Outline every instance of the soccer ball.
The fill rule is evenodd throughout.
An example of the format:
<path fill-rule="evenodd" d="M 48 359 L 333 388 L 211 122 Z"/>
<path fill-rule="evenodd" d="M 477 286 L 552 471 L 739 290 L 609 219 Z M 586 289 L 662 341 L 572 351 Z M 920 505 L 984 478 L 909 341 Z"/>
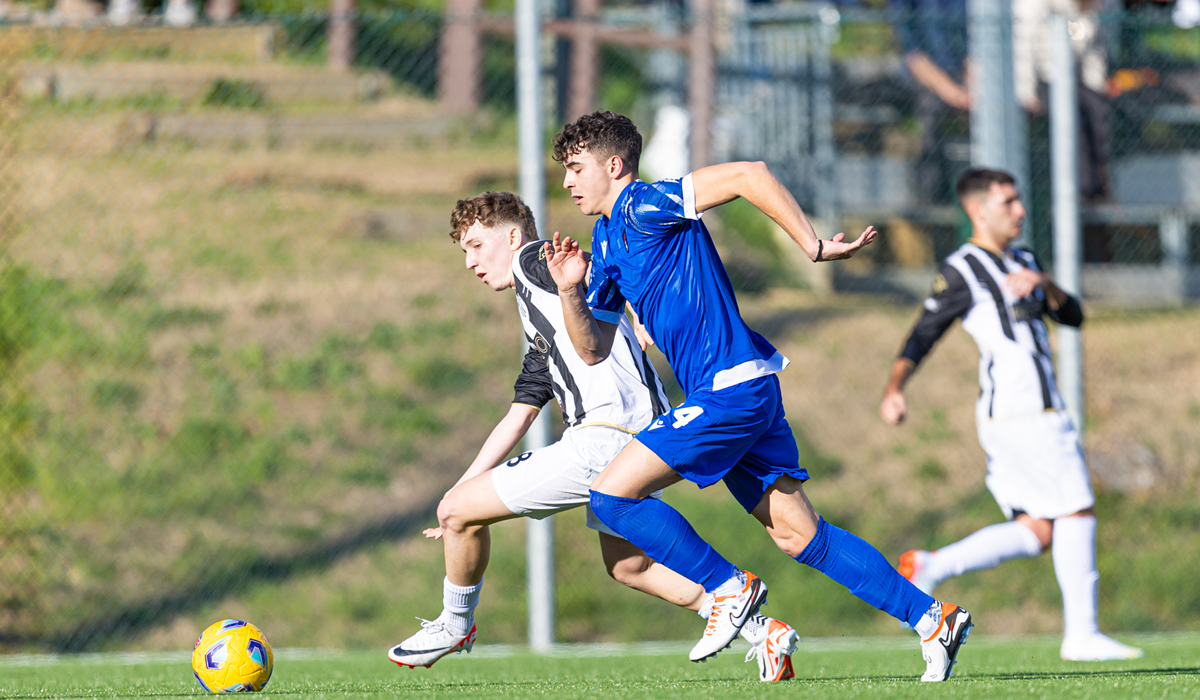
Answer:
<path fill-rule="evenodd" d="M 196 642 L 192 658 L 194 674 L 201 687 L 212 693 L 243 692 L 256 692 L 262 690 L 270 679 L 273 669 L 273 654 L 271 646 L 265 635 L 257 627 L 243 620 L 229 619 L 212 624 L 203 632 Z"/>

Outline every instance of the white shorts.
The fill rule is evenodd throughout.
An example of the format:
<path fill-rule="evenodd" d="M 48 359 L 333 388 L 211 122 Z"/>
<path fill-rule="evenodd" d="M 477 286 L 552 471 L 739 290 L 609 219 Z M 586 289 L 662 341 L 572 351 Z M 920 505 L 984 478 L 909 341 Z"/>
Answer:
<path fill-rule="evenodd" d="M 1081 452 L 1077 431 L 1065 411 L 1049 411 L 1025 416 L 980 422 L 977 429 L 980 442 L 987 455 L 986 485 L 1008 518 L 1023 512 L 1035 518 L 1054 519 L 1092 507 L 1095 503 L 1088 471 Z"/>
<path fill-rule="evenodd" d="M 615 428 L 595 424 L 570 430 L 559 441 L 544 448 L 522 454 L 498 466 L 491 471 L 494 490 L 513 514 L 539 519 L 589 503 L 589 490 L 594 479 L 635 436 Z M 586 522 L 589 528 L 614 536 L 621 537 L 602 523 L 588 505 Z M 651 496 L 660 498 L 661 491 Z"/>

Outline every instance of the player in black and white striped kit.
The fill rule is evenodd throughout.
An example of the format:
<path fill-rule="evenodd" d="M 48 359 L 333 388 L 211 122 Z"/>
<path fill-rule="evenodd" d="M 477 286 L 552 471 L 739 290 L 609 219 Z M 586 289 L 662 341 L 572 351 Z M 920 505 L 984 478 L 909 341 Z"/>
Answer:
<path fill-rule="evenodd" d="M 529 345 L 508 415 L 496 426 L 471 465 L 438 507 L 439 527 L 424 531 L 427 537 L 444 538 L 446 563 L 442 614 L 422 624 L 422 629 L 389 652 L 390 659 L 404 667 L 428 666 L 451 652 L 469 651 L 475 640 L 474 610 L 477 606 L 490 551 L 489 524 L 524 516 L 538 519 L 588 504 L 591 482 L 640 431 L 669 407 L 663 387 L 629 320 L 621 316 L 611 356 L 594 366 L 581 360 L 567 334 L 562 307 L 530 209 L 513 193 L 486 192 L 471 199 L 459 201 L 451 218 L 451 236 L 464 251 L 466 267 L 495 292 L 514 288 L 523 329 Z M 604 561 L 610 575 L 626 585 L 698 612 L 706 619 L 712 603 L 703 587 L 662 566 L 604 525 L 588 508 L 586 525 L 598 531 Z M 774 681 L 792 677 L 790 656 L 800 638 L 787 624 L 757 614 L 741 634 L 753 646 L 746 658 L 758 660 L 761 680 Z M 559 442 L 503 462 L 550 399 L 557 398 L 567 429 Z"/>
<path fill-rule="evenodd" d="M 958 180 L 958 197 L 972 224 L 972 238 L 944 260 L 922 315 L 894 364 L 879 412 L 890 425 L 904 421 L 907 410 L 903 389 L 910 375 L 957 318 L 979 346 L 981 392 L 976 404 L 977 432 L 987 457 L 986 484 L 1009 521 L 984 528 L 964 539 L 933 552 L 914 550 L 901 555 L 899 571 L 927 593 L 946 579 L 974 570 L 990 568 L 1010 558 L 1036 556 L 1052 545 L 1053 566 L 1063 595 L 1065 628 L 1061 656 L 1070 661 L 1140 658 L 1141 650 L 1120 643 L 1100 633 L 1097 624 L 1098 573 L 1096 568 L 1094 499 L 1076 431 L 1057 389 L 1044 317 L 1061 324 L 1077 327 L 1084 321 L 1079 301 L 1054 284 L 1030 252 L 1009 246 L 1020 234 L 1025 212 L 1012 176 L 1000 171 L 973 168 Z"/>

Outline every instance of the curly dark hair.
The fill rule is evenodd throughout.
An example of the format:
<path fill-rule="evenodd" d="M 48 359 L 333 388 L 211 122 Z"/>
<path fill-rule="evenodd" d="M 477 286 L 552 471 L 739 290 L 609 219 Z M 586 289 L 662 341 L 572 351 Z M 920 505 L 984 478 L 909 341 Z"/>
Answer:
<path fill-rule="evenodd" d="M 960 202 L 971 195 L 988 192 L 993 184 L 1015 184 L 1015 179 L 1010 173 L 999 170 L 983 168 L 972 168 L 959 177 L 956 184 L 956 192 Z"/>
<path fill-rule="evenodd" d="M 450 218 L 451 228 L 450 237 L 457 243 L 469 227 L 478 221 L 484 226 L 489 228 L 505 225 L 515 226 L 531 239 L 538 238 L 535 220 L 531 210 L 518 195 L 510 192 L 502 192 L 486 191 L 470 199 L 458 200 Z"/>
<path fill-rule="evenodd" d="M 642 147 L 642 137 L 633 123 L 628 117 L 609 111 L 598 111 L 579 117 L 574 123 L 566 124 L 553 140 L 553 157 L 556 162 L 563 163 L 569 157 L 577 154 L 586 149 L 599 160 L 603 161 L 613 156 L 618 156 L 636 172 L 639 164 Z"/>

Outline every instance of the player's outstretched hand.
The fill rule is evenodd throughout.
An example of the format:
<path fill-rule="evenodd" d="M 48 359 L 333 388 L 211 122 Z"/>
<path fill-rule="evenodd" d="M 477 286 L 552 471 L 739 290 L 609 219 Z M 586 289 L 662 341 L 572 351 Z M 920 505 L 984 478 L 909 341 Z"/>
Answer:
<path fill-rule="evenodd" d="M 846 235 L 840 232 L 831 239 L 822 241 L 820 255 L 820 262 L 850 258 L 860 249 L 873 242 L 878 235 L 878 231 L 872 226 L 868 226 L 858 238 L 851 242 L 846 242 Z"/>
<path fill-rule="evenodd" d="M 906 400 L 902 392 L 887 392 L 880 405 L 880 414 L 883 420 L 890 425 L 897 425 L 905 421 L 907 411 Z"/>
<path fill-rule="evenodd" d="M 554 232 L 553 241 L 543 245 L 549 271 L 560 291 L 564 291 L 575 288 L 585 280 L 588 269 L 588 263 L 579 247 L 579 243 L 568 237 L 563 238 L 559 232 Z"/>
<path fill-rule="evenodd" d="M 443 531 L 441 527 L 436 527 L 434 528 L 428 528 L 423 531 L 424 536 L 429 539 L 435 539 L 433 540 L 441 539 L 443 535 Z"/>

